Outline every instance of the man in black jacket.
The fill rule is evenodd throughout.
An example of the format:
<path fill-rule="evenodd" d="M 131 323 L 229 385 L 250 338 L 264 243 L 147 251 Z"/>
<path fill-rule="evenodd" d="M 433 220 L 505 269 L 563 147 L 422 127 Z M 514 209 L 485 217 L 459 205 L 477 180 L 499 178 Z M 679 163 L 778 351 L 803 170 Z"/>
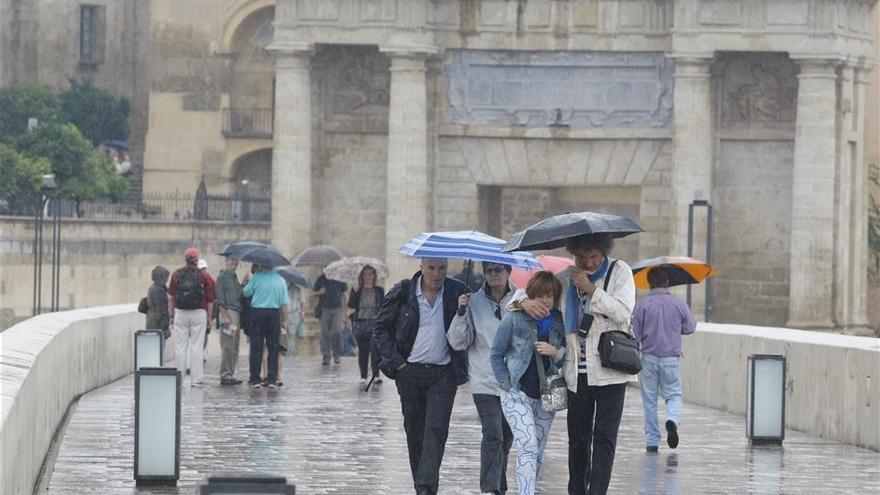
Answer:
<path fill-rule="evenodd" d="M 386 296 L 378 314 L 373 337 L 381 356 L 380 368 L 390 379 L 395 379 L 400 397 L 414 487 L 418 495 L 433 495 L 437 493 L 439 482 L 439 471 L 446 443 L 450 418 L 457 386 L 467 381 L 468 366 L 466 353 L 452 350 L 446 339 L 446 333 L 457 310 L 459 296 L 467 292 L 467 287 L 459 281 L 447 277 L 447 259 L 421 259 L 421 269 L 409 280 L 401 280 Z"/>

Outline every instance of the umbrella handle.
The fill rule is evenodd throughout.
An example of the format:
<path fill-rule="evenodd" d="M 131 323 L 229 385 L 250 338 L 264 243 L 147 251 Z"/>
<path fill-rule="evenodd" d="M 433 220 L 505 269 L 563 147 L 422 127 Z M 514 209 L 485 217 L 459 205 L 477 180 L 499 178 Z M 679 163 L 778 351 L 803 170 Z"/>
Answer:
<path fill-rule="evenodd" d="M 473 262 L 472 260 L 468 260 L 468 262 L 466 274 L 466 280 L 465 284 L 468 288 L 469 291 L 470 289 L 470 283 L 472 270 Z"/>
<path fill-rule="evenodd" d="M 369 390 L 375 379 L 376 378 L 375 375 L 373 375 L 368 383 L 365 388 L 364 391 L 365 392 L 369 391 Z"/>

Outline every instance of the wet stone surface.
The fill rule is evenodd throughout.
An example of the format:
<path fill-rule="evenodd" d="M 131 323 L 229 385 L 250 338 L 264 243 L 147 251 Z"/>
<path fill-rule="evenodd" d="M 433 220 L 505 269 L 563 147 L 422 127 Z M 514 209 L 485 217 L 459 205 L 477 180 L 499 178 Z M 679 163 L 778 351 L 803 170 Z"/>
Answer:
<path fill-rule="evenodd" d="M 392 380 L 363 393 L 359 385 L 355 358 L 344 358 L 340 366 L 322 366 L 319 358 L 288 358 L 283 361 L 285 386 L 278 391 L 219 386 L 216 342 L 212 340 L 206 368 L 207 387 L 190 389 L 188 376 L 183 386 L 180 479 L 176 488 L 137 488 L 133 479 L 134 424 L 134 384 L 132 375 L 82 396 L 65 433 L 47 489 L 52 494 L 102 494 L 195 493 L 197 486 L 210 474 L 225 472 L 281 474 L 296 484 L 298 494 L 402 494 L 413 493 L 398 397 Z M 662 442 L 659 454 L 645 454 L 641 404 L 637 388 L 628 388 L 610 493 L 672 494 L 677 493 L 820 493 L 825 494 L 880 493 L 880 453 L 827 441 L 788 430 L 784 447 L 750 447 L 744 435 L 745 418 L 685 403 L 680 447 L 673 451 Z M 440 494 L 478 493 L 480 426 L 467 386 L 459 388 L 440 478 Z M 537 493 L 550 494 L 567 493 L 567 443 L 565 413 L 559 413 L 554 422 Z M 508 480 L 515 494 L 514 459 L 510 460 Z M 244 351 L 237 372 L 241 376 L 247 357 Z"/>

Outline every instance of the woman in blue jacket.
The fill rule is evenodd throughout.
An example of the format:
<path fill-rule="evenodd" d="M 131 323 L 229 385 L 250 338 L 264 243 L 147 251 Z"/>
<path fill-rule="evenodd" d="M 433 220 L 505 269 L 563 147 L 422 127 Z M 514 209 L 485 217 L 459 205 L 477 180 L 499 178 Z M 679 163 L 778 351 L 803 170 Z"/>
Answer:
<path fill-rule="evenodd" d="M 541 387 L 537 366 L 543 366 L 546 375 L 555 373 L 563 362 L 565 353 L 563 319 L 558 307 L 562 289 L 555 275 L 548 271 L 541 271 L 533 275 L 526 288 L 529 298 L 541 300 L 554 309 L 547 317 L 537 320 L 522 311 L 514 311 L 508 314 L 500 324 L 493 343 L 490 358 L 494 374 L 502 390 L 501 403 L 504 415 L 512 431 L 517 452 L 516 474 L 520 495 L 530 495 L 534 493 L 537 479 L 543 459 L 543 453 L 555 412 L 543 410 L 540 399 Z M 535 350 L 541 355 L 540 363 L 536 358 Z"/>

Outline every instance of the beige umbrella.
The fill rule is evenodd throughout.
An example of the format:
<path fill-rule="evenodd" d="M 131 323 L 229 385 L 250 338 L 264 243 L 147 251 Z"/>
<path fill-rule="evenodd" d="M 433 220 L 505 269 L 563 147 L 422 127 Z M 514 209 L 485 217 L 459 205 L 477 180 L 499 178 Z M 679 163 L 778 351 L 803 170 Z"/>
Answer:
<path fill-rule="evenodd" d="M 384 262 L 375 258 L 360 256 L 354 256 L 341 259 L 330 264 L 324 268 L 323 273 L 329 279 L 335 280 L 349 284 L 354 285 L 358 283 L 358 278 L 362 270 L 366 266 L 370 266 L 376 270 L 377 276 L 377 280 L 387 278 L 389 274 L 388 268 Z"/>

